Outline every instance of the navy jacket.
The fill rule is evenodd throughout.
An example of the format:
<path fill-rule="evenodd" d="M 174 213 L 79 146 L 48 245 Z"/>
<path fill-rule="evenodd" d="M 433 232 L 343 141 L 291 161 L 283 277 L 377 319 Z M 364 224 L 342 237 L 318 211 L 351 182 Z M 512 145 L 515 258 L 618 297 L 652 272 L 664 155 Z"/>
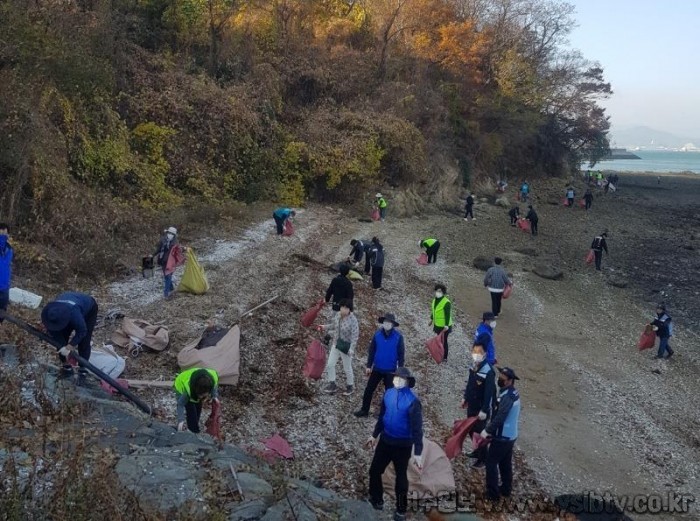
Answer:
<path fill-rule="evenodd" d="M 521 405 L 519 394 L 513 386 L 500 390 L 496 412 L 491 422 L 486 426 L 486 432 L 498 439 L 503 439 L 513 441 L 518 438 L 518 424 Z"/>
<path fill-rule="evenodd" d="M 423 447 L 422 406 L 420 401 L 410 388 L 406 387 L 401 389 L 391 388 L 386 391 L 383 398 L 379 416 L 373 432 L 375 438 L 381 434 L 382 440 L 390 445 L 409 447 L 414 446 L 415 456 L 421 456 Z"/>
<path fill-rule="evenodd" d="M 370 264 L 374 267 L 383 268 L 384 264 L 384 250 L 382 245 L 378 243 L 374 243 L 371 247 L 369 251 L 370 259 Z"/>
<path fill-rule="evenodd" d="M 481 412 L 483 412 L 490 416 L 492 408 L 495 404 L 496 395 L 495 372 L 492 366 L 485 360 L 475 368 L 470 368 L 466 387 L 464 391 L 464 400 L 468 403 L 467 412 L 467 416 L 474 416 Z"/>
<path fill-rule="evenodd" d="M 70 328 L 75 333 L 69 343 L 74 346 L 78 346 L 83 339 L 89 334 L 86 322 L 86 318 L 96 305 L 95 299 L 88 295 L 77 292 L 66 292 L 59 295 L 53 302 L 67 301 L 63 304 L 69 307 L 70 311 L 70 320 L 66 328 Z M 50 332 L 51 336 L 58 341 L 63 341 L 62 332 Z"/>
<path fill-rule="evenodd" d="M 405 348 L 403 336 L 395 327 L 388 333 L 382 328 L 375 333 L 369 346 L 367 363 L 366 367 L 381 372 L 393 372 L 399 367 L 404 367 Z"/>
<path fill-rule="evenodd" d="M 5 291 L 10 289 L 11 283 L 11 267 L 14 255 L 14 251 L 10 244 L 6 243 L 4 248 L 0 249 L 0 291 Z"/>

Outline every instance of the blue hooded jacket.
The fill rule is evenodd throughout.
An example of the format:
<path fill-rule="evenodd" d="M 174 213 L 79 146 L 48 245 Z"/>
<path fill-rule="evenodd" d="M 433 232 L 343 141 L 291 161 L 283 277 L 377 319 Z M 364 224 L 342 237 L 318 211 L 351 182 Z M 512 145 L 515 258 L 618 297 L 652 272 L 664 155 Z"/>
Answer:
<path fill-rule="evenodd" d="M 420 401 L 410 388 L 406 387 L 401 389 L 391 388 L 386 391 L 383 398 L 379 417 L 373 433 L 375 438 L 381 434 L 383 441 L 390 445 L 403 446 L 407 447 L 414 446 L 414 451 L 417 456 L 421 455 L 423 447 L 422 406 Z"/>
<path fill-rule="evenodd" d="M 487 324 L 482 322 L 478 327 L 475 334 L 474 341 L 475 344 L 480 344 L 485 346 L 486 354 L 486 359 L 489 364 L 494 365 L 496 360 L 495 349 L 495 345 L 493 339 L 493 329 Z"/>
<path fill-rule="evenodd" d="M 399 367 L 404 367 L 405 348 L 403 336 L 395 327 L 388 333 L 382 329 L 378 330 L 373 337 L 368 350 L 367 368 L 373 369 L 379 372 L 394 372 Z"/>
<path fill-rule="evenodd" d="M 3 235 L 0 238 L 0 291 L 6 291 L 10 289 L 11 281 L 11 267 L 14 255 L 14 250 L 7 241 L 7 236 Z"/>

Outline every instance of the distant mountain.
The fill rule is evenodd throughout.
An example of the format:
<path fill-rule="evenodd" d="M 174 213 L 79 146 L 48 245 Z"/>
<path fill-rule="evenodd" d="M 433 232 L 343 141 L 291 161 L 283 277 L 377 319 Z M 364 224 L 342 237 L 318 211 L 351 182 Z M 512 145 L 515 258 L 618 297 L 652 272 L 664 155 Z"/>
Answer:
<path fill-rule="evenodd" d="M 615 129 L 611 131 L 611 145 L 616 147 L 635 148 L 637 147 L 653 149 L 662 148 L 679 149 L 689 143 L 700 143 L 700 139 L 677 135 L 645 126 L 637 126 L 633 127 L 620 129 Z"/>

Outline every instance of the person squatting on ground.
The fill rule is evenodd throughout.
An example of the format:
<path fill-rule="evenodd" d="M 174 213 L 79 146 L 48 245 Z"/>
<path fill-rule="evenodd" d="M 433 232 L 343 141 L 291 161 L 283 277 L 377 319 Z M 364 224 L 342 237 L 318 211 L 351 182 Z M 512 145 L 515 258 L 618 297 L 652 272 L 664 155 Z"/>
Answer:
<path fill-rule="evenodd" d="M 367 417 L 374 393 L 380 382 L 384 382 L 385 389 L 391 389 L 393 376 L 397 369 L 404 366 L 405 352 L 404 338 L 398 330 L 399 324 L 392 313 L 387 313 L 377 320 L 382 326 L 374 335 L 368 349 L 368 354 L 366 366 L 366 373 L 368 380 L 363 396 L 362 408 L 353 414 L 357 417 Z"/>
<path fill-rule="evenodd" d="M 418 247 L 422 249 L 425 248 L 428 259 L 428 264 L 437 262 L 437 254 L 440 248 L 440 242 L 433 238 L 427 238 L 420 241 Z"/>
<path fill-rule="evenodd" d="M 9 242 L 9 230 L 8 225 L 4 223 L 0 223 L 0 311 L 6 312 L 9 304 L 9 292 L 11 287 L 12 271 L 12 264 L 14 256 L 14 251 Z M 4 321 L 0 316 L 0 324 Z"/>
<path fill-rule="evenodd" d="M 174 227 L 169 227 L 161 238 L 156 250 L 155 255 L 157 264 L 162 268 L 164 280 L 164 295 L 167 299 L 174 290 L 172 278 L 176 268 L 184 263 L 185 259 L 181 248 L 177 241 L 177 229 Z"/>
<path fill-rule="evenodd" d="M 194 433 L 200 433 L 200 420 L 203 402 L 210 399 L 218 402 L 218 375 L 215 370 L 203 368 L 192 368 L 179 373 L 173 383 L 177 398 L 177 430 L 182 432 L 186 429 Z"/>
<path fill-rule="evenodd" d="M 384 506 L 382 476 L 389 463 L 393 463 L 396 477 L 395 486 L 396 508 L 393 521 L 404 521 L 406 517 L 409 485 L 407 471 L 413 453 L 413 462 L 419 470 L 422 470 L 423 431 L 422 408 L 420 400 L 411 389 L 415 386 L 415 379 L 407 368 L 401 367 L 393 375 L 393 387 L 387 390 L 384 395 L 379 416 L 372 435 L 367 442 L 368 446 L 376 448 L 369 471 L 369 485 L 370 503 L 377 510 L 382 510 Z"/>
<path fill-rule="evenodd" d="M 499 257 L 494 258 L 495 265 L 489 268 L 485 274 L 484 285 L 488 290 L 490 294 L 492 303 L 492 312 L 497 319 L 501 312 L 502 299 L 503 293 L 506 287 L 512 284 L 506 272 L 501 265 L 503 260 Z"/>
<path fill-rule="evenodd" d="M 467 409 L 467 417 L 477 416 L 478 420 L 469 431 L 470 436 L 483 431 L 490 416 L 496 400 L 496 376 L 492 365 L 486 360 L 485 347 L 479 344 L 474 344 L 471 351 L 472 362 L 462 400 L 461 407 Z M 484 466 L 487 452 L 486 447 L 481 447 L 470 452 L 467 456 L 477 459 L 473 466 L 479 468 Z"/>
<path fill-rule="evenodd" d="M 514 206 L 514 207 L 510 209 L 508 213 L 510 220 L 510 226 L 516 227 L 517 222 L 520 215 L 520 210 L 519 206 Z"/>
<path fill-rule="evenodd" d="M 529 221 L 531 226 L 531 232 L 532 236 L 538 236 L 538 216 L 532 205 L 529 205 L 528 208 L 529 210 L 525 218 L 525 219 Z"/>
<path fill-rule="evenodd" d="M 332 308 L 334 312 L 338 312 L 340 309 L 340 301 L 347 299 L 352 303 L 354 296 L 353 286 L 352 281 L 347 278 L 350 268 L 348 264 L 341 264 L 339 268 L 339 275 L 333 278 L 325 294 L 325 301 L 326 303 L 332 300 Z"/>
<path fill-rule="evenodd" d="M 587 189 L 584 195 L 585 207 L 587 211 L 592 207 L 593 195 L 591 189 Z"/>
<path fill-rule="evenodd" d="M 606 240 L 607 236 L 607 232 L 604 232 L 600 235 L 595 237 L 592 242 L 591 246 L 591 250 L 593 250 L 595 259 L 595 266 L 597 271 L 601 271 L 602 254 L 604 249 L 606 254 L 609 254 L 607 245 Z"/>
<path fill-rule="evenodd" d="M 280 207 L 275 210 L 272 215 L 276 225 L 276 232 L 278 236 L 283 235 L 284 229 L 285 224 L 288 219 L 295 217 L 296 213 L 295 210 L 288 208 L 284 207 Z"/>
<path fill-rule="evenodd" d="M 320 326 L 321 330 L 326 331 L 331 337 L 330 344 L 330 353 L 326 368 L 327 384 L 323 392 L 332 393 L 337 392 L 336 377 L 336 365 L 339 357 L 342 361 L 346 380 L 346 389 L 343 395 L 350 396 L 354 390 L 354 376 L 352 362 L 359 337 L 359 323 L 354 313 L 352 299 L 342 299 L 339 303 L 339 313 L 335 314 L 331 324 Z"/>
<path fill-rule="evenodd" d="M 380 217 L 381 221 L 385 220 L 386 213 L 387 203 L 385 199 L 382 195 L 381 193 L 377 193 L 375 197 L 376 197 L 376 206 L 378 209 L 380 213 Z"/>
<path fill-rule="evenodd" d="M 453 323 L 453 319 L 451 306 L 451 302 L 447 296 L 446 286 L 442 284 L 436 284 L 434 288 L 435 292 L 435 296 L 431 303 L 431 312 L 430 325 L 433 326 L 433 333 L 438 334 L 444 331 L 443 341 L 444 351 L 444 360 L 448 360 L 448 338 Z"/>
<path fill-rule="evenodd" d="M 374 289 L 382 289 L 382 284 L 384 261 L 384 248 L 377 237 L 373 237 L 371 246 L 368 252 L 369 262 L 371 269 L 371 274 L 372 284 Z M 369 273 L 366 269 L 365 273 Z"/>
<path fill-rule="evenodd" d="M 470 192 L 466 199 L 466 203 L 464 220 L 467 221 L 469 217 L 470 218 L 475 221 L 475 218 L 473 214 L 474 196 L 473 192 Z"/>
<path fill-rule="evenodd" d="M 672 319 L 667 313 L 665 304 L 662 303 L 657 306 L 655 319 L 651 323 L 654 331 L 659 338 L 659 346 L 656 358 L 660 359 L 664 358 L 664 353 L 667 352 L 668 354 L 666 358 L 670 358 L 674 354 L 674 350 L 670 347 L 669 342 L 670 338 L 673 334 Z"/>
<path fill-rule="evenodd" d="M 88 361 L 91 353 L 91 339 L 97 321 L 98 305 L 94 298 L 86 294 L 75 292 L 65 292 L 57 296 L 55 300 L 46 304 L 43 309 L 41 315 L 42 322 L 51 337 L 63 346 L 57 350 L 62 365 L 61 378 L 69 378 L 73 376 L 73 369 L 68 359 L 72 351 L 77 348 L 79 356 Z M 82 386 L 86 384 L 87 370 L 81 367 L 79 371 L 77 385 Z"/>
<path fill-rule="evenodd" d="M 486 460 L 486 498 L 492 501 L 496 501 L 502 496 L 507 497 L 511 495 L 513 474 L 512 467 L 513 448 L 518 435 L 518 424 L 521 405 L 520 396 L 514 385 L 515 380 L 519 379 L 511 368 L 506 367 L 498 369 L 500 373 L 498 381 L 499 392 L 496 410 L 492 419 L 481 433 L 482 437 L 490 437 L 491 439 Z M 499 488 L 499 473 L 501 482 Z"/>
<path fill-rule="evenodd" d="M 497 323 L 494 314 L 491 312 L 484 312 L 482 316 L 482 321 L 476 329 L 474 337 L 474 345 L 480 345 L 484 347 L 486 355 L 486 359 L 490 365 L 495 365 L 497 361 L 495 350 L 495 344 L 493 336 L 493 332 Z"/>

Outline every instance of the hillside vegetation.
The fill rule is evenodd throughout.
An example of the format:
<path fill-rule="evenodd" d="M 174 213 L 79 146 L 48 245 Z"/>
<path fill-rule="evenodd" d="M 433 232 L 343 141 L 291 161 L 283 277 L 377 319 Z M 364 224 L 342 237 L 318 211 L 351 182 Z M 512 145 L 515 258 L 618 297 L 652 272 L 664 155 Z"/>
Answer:
<path fill-rule="evenodd" d="M 273 200 L 297 206 L 307 199 L 349 201 L 362 189 L 405 188 L 434 183 L 445 160 L 458 166 L 464 184 L 480 174 L 519 176 L 560 175 L 585 159 L 594 160 L 607 152 L 607 118 L 595 100 L 610 93 L 601 68 L 565 48 L 565 39 L 574 24 L 571 5 L 550 0 L 2 0 L 0 12 L 0 217 L 21 230 L 22 238 L 73 254 L 78 271 L 88 273 L 98 262 L 84 247 L 100 235 L 116 247 L 147 219 L 185 203 L 213 205 L 228 201 Z"/>

